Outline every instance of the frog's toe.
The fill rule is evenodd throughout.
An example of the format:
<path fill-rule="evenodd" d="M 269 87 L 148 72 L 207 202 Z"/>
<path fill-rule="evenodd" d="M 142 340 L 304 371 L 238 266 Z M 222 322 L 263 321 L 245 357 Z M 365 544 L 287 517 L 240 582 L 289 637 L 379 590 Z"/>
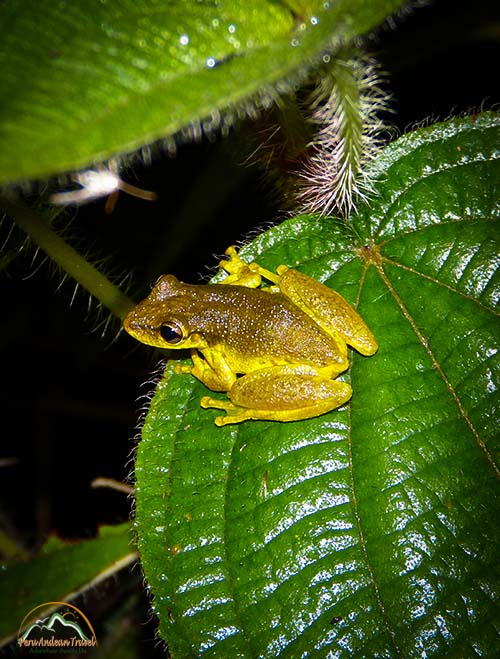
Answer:
<path fill-rule="evenodd" d="M 237 423 L 250 419 L 251 417 L 248 411 L 236 406 L 232 402 L 212 398 L 208 396 L 203 396 L 200 402 L 201 407 L 205 409 L 210 408 L 224 410 L 228 414 L 225 416 L 219 416 L 215 418 L 215 424 L 220 427 L 225 425 Z"/>
<path fill-rule="evenodd" d="M 225 254 L 231 258 L 239 258 L 238 256 L 236 247 L 233 245 L 231 246 L 230 246 L 225 250 Z"/>
<path fill-rule="evenodd" d="M 200 401 L 201 407 L 205 409 L 210 408 L 221 409 L 225 410 L 231 403 L 221 400 L 212 398 L 208 396 L 203 396 Z"/>
<path fill-rule="evenodd" d="M 226 425 L 232 424 L 239 423 L 243 421 L 248 420 L 249 417 L 245 415 L 231 415 L 229 414 L 225 416 L 219 416 L 215 418 L 214 422 L 218 427 L 222 427 Z"/>
<path fill-rule="evenodd" d="M 177 364 L 174 367 L 174 373 L 179 374 L 192 374 L 193 368 L 191 365 Z"/>
<path fill-rule="evenodd" d="M 219 267 L 229 273 L 227 277 L 220 283 L 224 284 L 231 284 L 253 288 L 258 288 L 261 283 L 261 277 L 259 273 L 255 271 L 244 261 L 240 258 L 234 247 L 226 249 L 226 254 L 229 258 L 219 262 Z"/>

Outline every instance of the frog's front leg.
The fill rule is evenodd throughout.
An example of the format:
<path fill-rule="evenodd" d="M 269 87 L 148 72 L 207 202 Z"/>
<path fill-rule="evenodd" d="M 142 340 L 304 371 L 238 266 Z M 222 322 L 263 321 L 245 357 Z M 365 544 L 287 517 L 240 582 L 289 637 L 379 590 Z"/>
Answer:
<path fill-rule="evenodd" d="M 231 246 L 224 252 L 230 258 L 220 261 L 219 267 L 230 274 L 220 283 L 223 284 L 234 284 L 251 288 L 257 288 L 261 285 L 262 277 L 273 283 L 277 283 L 279 278 L 276 274 L 263 268 L 258 264 L 254 262 L 248 264 L 240 258 L 235 247 Z"/>
<path fill-rule="evenodd" d="M 306 366 L 277 366 L 246 374 L 236 380 L 228 393 L 229 402 L 208 397 L 201 398 L 201 407 L 221 409 L 227 411 L 227 416 L 216 417 L 215 422 L 218 426 L 254 419 L 281 421 L 293 421 L 311 418 L 337 408 L 351 398 L 352 390 L 348 383 L 332 379 L 326 369 L 316 369 Z"/>
<path fill-rule="evenodd" d="M 192 366 L 188 365 L 177 365 L 175 369 L 176 373 L 188 373 L 193 375 L 213 391 L 228 391 L 233 385 L 236 379 L 236 375 L 231 369 L 219 351 L 206 349 L 202 353 L 204 358 L 201 357 L 197 349 L 191 349 Z"/>

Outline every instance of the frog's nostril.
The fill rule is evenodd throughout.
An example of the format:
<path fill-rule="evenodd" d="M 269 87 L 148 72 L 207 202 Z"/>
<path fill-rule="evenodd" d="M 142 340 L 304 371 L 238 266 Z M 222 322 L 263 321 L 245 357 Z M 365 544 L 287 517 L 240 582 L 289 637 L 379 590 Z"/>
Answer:
<path fill-rule="evenodd" d="M 136 320 L 135 320 L 131 314 L 128 314 L 125 318 L 123 322 L 123 326 L 126 331 L 131 334 L 140 330 L 140 323 Z"/>

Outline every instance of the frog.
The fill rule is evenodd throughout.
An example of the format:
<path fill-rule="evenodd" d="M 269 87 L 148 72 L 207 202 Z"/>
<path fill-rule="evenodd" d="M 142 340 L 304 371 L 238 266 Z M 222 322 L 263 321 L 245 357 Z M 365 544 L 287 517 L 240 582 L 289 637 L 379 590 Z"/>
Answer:
<path fill-rule="evenodd" d="M 349 368 L 348 345 L 364 356 L 373 356 L 378 348 L 378 343 L 362 317 L 338 292 L 295 268 L 280 264 L 273 273 L 256 262 L 243 260 L 235 247 L 230 246 L 219 266 L 226 277 L 216 283 L 188 285 L 169 274 L 159 277 L 149 295 L 128 312 L 123 323 L 126 332 L 142 343 L 159 348 L 190 350 L 190 364 L 177 364 L 175 371 L 182 374 L 191 374 L 212 391 L 226 393 L 225 399 L 203 396 L 200 402 L 202 408 L 222 410 L 225 414 L 215 417 L 215 425 L 222 426 L 253 420 L 288 422 L 309 419 L 339 408 L 350 400 L 353 390 L 348 382 L 336 378 Z"/>

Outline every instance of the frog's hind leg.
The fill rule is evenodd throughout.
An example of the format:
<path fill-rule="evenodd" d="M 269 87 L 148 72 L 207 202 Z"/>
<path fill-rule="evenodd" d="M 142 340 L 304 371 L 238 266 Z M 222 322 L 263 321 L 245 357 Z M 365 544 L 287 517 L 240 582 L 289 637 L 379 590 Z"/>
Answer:
<path fill-rule="evenodd" d="M 357 350 L 362 354 L 368 356 L 373 355 L 378 349 L 377 341 L 364 321 L 358 313 L 340 294 L 303 273 L 285 266 L 279 266 L 277 272 L 280 277 L 280 290 L 285 295 L 297 306 L 308 315 L 330 335 L 342 337 L 343 341 Z"/>
<path fill-rule="evenodd" d="M 202 407 L 226 410 L 227 416 L 216 417 L 215 423 L 220 426 L 252 419 L 283 421 L 294 421 L 315 417 L 339 407 L 350 399 L 352 391 L 348 383 L 332 379 L 309 367 L 274 367 L 251 373 L 238 379 L 228 393 L 229 401 L 219 400 L 204 396 L 201 402 Z"/>

